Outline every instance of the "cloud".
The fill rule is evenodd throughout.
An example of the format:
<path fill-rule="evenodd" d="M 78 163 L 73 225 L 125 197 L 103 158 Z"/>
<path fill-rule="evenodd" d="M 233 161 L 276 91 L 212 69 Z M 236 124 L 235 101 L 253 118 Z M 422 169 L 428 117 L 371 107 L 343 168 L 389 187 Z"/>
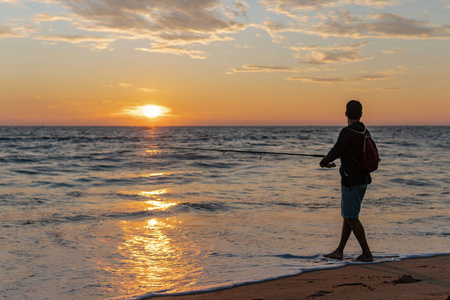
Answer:
<path fill-rule="evenodd" d="M 156 92 L 157 90 L 155 89 L 146 87 L 134 88 L 133 84 L 127 83 L 120 83 L 116 84 L 105 84 L 101 85 L 104 87 L 115 88 L 130 89 L 132 88 L 137 91 L 148 93 Z"/>
<path fill-rule="evenodd" d="M 379 88 L 345 88 L 345 90 L 350 91 L 365 92 L 382 91 L 395 91 L 404 90 L 404 88 L 398 87 L 388 87 L 382 88 L 383 87 Z"/>
<path fill-rule="evenodd" d="M 374 16 L 375 23 L 369 24 L 369 31 L 381 35 L 379 36 L 392 37 L 415 38 L 450 38 L 450 26 L 446 25 L 442 26 L 435 26 L 429 25 L 429 22 L 421 22 L 398 15 L 389 13 L 379 13 Z"/>
<path fill-rule="evenodd" d="M 263 29 L 267 31 L 267 32 L 272 38 L 274 42 L 281 42 L 284 38 L 283 36 L 278 33 L 289 31 L 293 29 L 289 27 L 290 26 L 281 23 L 268 20 L 259 25 L 252 25 L 255 27 Z"/>
<path fill-rule="evenodd" d="M 245 65 L 241 67 L 243 68 L 237 68 L 233 69 L 233 72 L 263 72 L 267 73 L 280 72 L 298 72 L 298 70 L 289 67 L 277 66 L 272 66 L 252 65 Z"/>
<path fill-rule="evenodd" d="M 393 76 L 400 75 L 408 73 L 408 68 L 405 66 L 397 66 L 397 67 L 383 71 L 378 72 L 381 74 L 383 74 L 389 76 Z"/>
<path fill-rule="evenodd" d="M 355 78 L 351 79 L 351 81 L 355 81 L 364 80 L 368 81 L 377 80 L 382 80 L 389 79 L 393 76 L 390 76 L 382 74 L 372 74 L 368 75 L 362 75 Z"/>
<path fill-rule="evenodd" d="M 147 52 L 159 53 L 170 54 L 179 55 L 177 56 L 187 55 L 194 59 L 205 59 L 206 57 L 206 53 L 202 51 L 199 50 L 189 49 L 183 47 L 167 45 L 155 45 L 157 46 L 153 46 L 150 48 L 135 48 L 135 50 Z"/>
<path fill-rule="evenodd" d="M 319 35 L 324 37 L 331 36 L 335 36 L 355 38 L 391 38 L 414 39 L 450 39 L 450 25 L 431 25 L 425 21 L 419 21 L 396 14 L 388 13 L 378 13 L 369 17 L 365 20 L 358 17 L 352 16 L 347 12 L 340 12 L 330 16 L 322 23 L 313 27 L 308 33 Z"/>
<path fill-rule="evenodd" d="M 356 4 L 356 5 L 369 6 L 380 8 L 383 8 L 387 6 L 393 6 L 401 4 L 403 2 L 400 0 L 354 0 L 352 1 L 348 1 L 348 2 Z"/>
<path fill-rule="evenodd" d="M 156 90 L 151 88 L 137 88 L 137 90 L 143 92 L 147 93 L 151 93 L 156 92 Z"/>
<path fill-rule="evenodd" d="M 38 35 L 33 38 L 40 40 L 55 42 L 65 42 L 75 44 L 87 43 L 85 45 L 95 50 L 103 50 L 109 48 L 110 44 L 114 39 L 103 37 L 95 36 L 73 35 Z"/>
<path fill-rule="evenodd" d="M 132 87 L 132 84 L 126 83 L 119 83 L 117 86 L 121 88 L 128 88 Z"/>
<path fill-rule="evenodd" d="M 33 21 L 38 24 L 42 23 L 43 22 L 50 22 L 63 21 L 67 21 L 71 22 L 74 21 L 74 18 L 68 15 L 58 16 L 48 13 L 40 13 L 42 14 L 37 14 L 33 17 Z"/>
<path fill-rule="evenodd" d="M 34 37 L 36 39 L 49 41 L 64 42 L 74 43 L 74 44 L 86 42 L 93 42 L 91 41 L 97 42 L 112 41 L 112 39 L 103 37 L 95 36 L 73 35 L 38 35 Z"/>
<path fill-rule="evenodd" d="M 239 68 L 235 68 L 225 74 L 232 75 L 230 74 L 241 73 L 275 73 L 280 72 L 278 73 L 287 72 L 295 73 L 306 72 L 317 72 L 321 70 L 315 67 L 301 68 L 296 68 L 285 66 L 271 66 L 263 65 L 247 64 Z"/>
<path fill-rule="evenodd" d="M 318 10 L 326 8 L 330 8 L 343 6 L 349 4 L 353 4 L 365 6 L 371 6 L 375 7 L 382 8 L 386 6 L 396 5 L 402 2 L 398 0 L 262 0 L 261 3 L 270 11 L 280 14 L 284 14 L 292 18 L 297 19 L 302 17 L 297 15 L 297 13 L 307 10 Z"/>
<path fill-rule="evenodd" d="M 86 0 L 80 1 L 62 0 L 74 13 L 77 19 L 74 23 L 79 30 L 107 33 L 119 39 L 131 39 L 150 40 L 154 43 L 165 46 L 156 46 L 149 48 L 136 48 L 139 50 L 151 52 L 168 53 L 179 55 L 183 53 L 193 58 L 205 58 L 204 52 L 188 49 L 181 51 L 185 46 L 195 44 L 209 44 L 213 42 L 231 40 L 227 35 L 235 33 L 246 28 L 245 24 L 235 21 L 234 18 L 240 16 L 246 17 L 246 4 L 242 1 L 235 1 L 233 7 L 228 7 L 217 0 L 115 0 Z"/>
<path fill-rule="evenodd" d="M 287 80 L 296 80 L 311 83 L 353 83 L 363 81 L 385 80 L 394 78 L 396 76 L 407 72 L 407 68 L 403 66 L 398 66 L 398 67 L 391 69 L 383 71 L 378 72 L 374 74 L 364 74 L 352 77 L 318 77 L 296 76 L 292 76 L 287 78 Z"/>
<path fill-rule="evenodd" d="M 325 7 L 331 7 L 339 5 L 339 1 L 327 0 L 262 0 L 261 3 L 270 11 L 280 14 L 284 14 L 292 18 L 297 19 L 298 17 L 295 12 L 306 10 L 316 10 Z"/>
<path fill-rule="evenodd" d="M 7 26 L 0 25 L 0 38 L 22 37 L 26 37 L 27 36 L 26 31 L 28 31 L 24 28 L 19 28 L 13 29 Z"/>
<path fill-rule="evenodd" d="M 343 37 L 359 39 L 366 38 L 388 38 L 411 39 L 450 39 L 450 25 L 434 25 L 427 21 L 420 21 L 397 14 L 385 12 L 381 12 L 370 15 L 354 15 L 347 11 L 340 10 L 338 11 L 329 11 L 326 13 L 317 12 L 313 17 L 309 15 L 303 15 L 300 23 L 288 25 L 268 20 L 261 24 L 252 26 L 266 30 L 276 43 L 284 39 L 282 33 L 287 32 L 293 32 L 328 37 L 332 36 L 337 37 Z M 392 1 L 359 1 L 353 0 L 343 1 L 331 1 L 282 0 L 267 0 L 262 2 L 268 5 L 268 10 L 274 10 L 273 5 L 280 5 L 291 11 L 301 7 L 327 7 L 352 3 L 370 5 L 380 5 L 395 4 L 398 2 Z M 300 17 L 296 15 L 297 21 L 300 21 Z M 270 2 L 272 6 L 268 4 Z"/>
<path fill-rule="evenodd" d="M 382 53 L 390 55 L 391 54 L 401 53 L 407 51 L 402 47 L 394 47 L 396 48 L 392 48 L 387 50 L 382 51 Z"/>
<path fill-rule="evenodd" d="M 371 58 L 362 56 L 360 52 L 360 48 L 366 45 L 368 42 L 361 42 L 359 43 L 351 43 L 348 45 L 344 45 L 336 44 L 332 46 L 322 47 L 314 45 L 303 47 L 291 47 L 292 50 L 297 51 L 294 57 L 301 58 L 305 58 L 304 63 L 311 64 L 324 64 L 329 63 L 352 62 L 357 62 Z"/>
<path fill-rule="evenodd" d="M 336 77 L 311 77 L 297 76 L 293 76 L 286 79 L 289 80 L 297 80 L 305 82 L 314 83 L 336 83 L 349 82 L 349 80 L 344 78 Z"/>
<path fill-rule="evenodd" d="M 381 91 L 394 91 L 403 90 L 406 88 L 398 87 L 387 87 L 383 88 L 376 88 L 376 90 Z"/>
<path fill-rule="evenodd" d="M 341 77 L 311 77 L 297 76 L 293 76 L 286 79 L 289 80 L 297 80 L 305 82 L 314 83 L 351 83 L 361 81 L 380 80 L 384 80 L 392 78 L 386 75 L 378 74 L 374 74 L 372 75 L 363 75 L 351 78 Z"/>
<path fill-rule="evenodd" d="M 132 84 L 126 83 L 120 83 L 116 84 L 102 84 L 103 87 L 115 88 L 119 87 L 120 88 L 128 88 L 132 87 Z"/>
<path fill-rule="evenodd" d="M 59 0 L 26 0 L 30 2 L 40 3 L 44 3 L 48 4 L 52 3 L 59 4 Z M 6 3 L 13 4 L 18 5 L 16 4 L 21 4 L 21 2 L 26 2 L 22 0 L 0 0 L 0 3 Z"/>
<path fill-rule="evenodd" d="M 235 11 L 233 11 L 233 15 L 236 16 L 241 16 L 245 18 L 247 18 L 247 10 L 249 7 L 249 6 L 246 2 L 242 1 L 235 1 L 234 4 Z"/>

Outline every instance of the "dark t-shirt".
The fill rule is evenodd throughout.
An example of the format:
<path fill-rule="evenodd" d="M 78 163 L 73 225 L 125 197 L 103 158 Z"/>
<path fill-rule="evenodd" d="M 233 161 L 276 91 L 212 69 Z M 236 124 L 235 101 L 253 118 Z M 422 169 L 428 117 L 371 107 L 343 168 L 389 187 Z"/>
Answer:
<path fill-rule="evenodd" d="M 369 173 L 364 174 L 359 166 L 361 160 L 364 141 L 364 135 L 359 133 L 360 132 L 364 132 L 365 128 L 364 124 L 360 122 L 355 122 L 342 129 L 336 143 L 326 156 L 322 159 L 321 164 L 327 164 L 340 157 L 341 163 L 340 171 L 341 177 L 341 184 L 344 186 L 349 187 L 354 185 L 369 184 L 371 183 L 371 178 Z M 353 131 L 348 129 L 352 129 L 358 132 Z"/>

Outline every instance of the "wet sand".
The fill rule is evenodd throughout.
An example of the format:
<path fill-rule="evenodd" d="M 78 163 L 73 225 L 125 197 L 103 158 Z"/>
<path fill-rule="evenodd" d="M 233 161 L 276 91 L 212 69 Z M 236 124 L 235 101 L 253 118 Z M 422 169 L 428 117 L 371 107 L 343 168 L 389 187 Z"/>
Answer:
<path fill-rule="evenodd" d="M 146 299 L 176 300 L 187 299 L 191 300 L 196 299 L 234 299 L 265 299 L 362 299 L 366 300 L 373 299 L 450 299 L 450 255 L 427 258 L 412 258 L 397 262 L 374 263 L 350 265 L 335 269 L 313 271 L 290 277 L 258 283 L 248 284 L 232 288 L 217 291 L 178 296 L 154 296 Z"/>

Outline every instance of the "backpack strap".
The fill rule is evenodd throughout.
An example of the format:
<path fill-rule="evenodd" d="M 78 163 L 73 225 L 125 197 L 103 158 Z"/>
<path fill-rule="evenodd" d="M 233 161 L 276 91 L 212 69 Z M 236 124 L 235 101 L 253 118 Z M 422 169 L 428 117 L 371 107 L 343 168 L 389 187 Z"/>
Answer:
<path fill-rule="evenodd" d="M 370 134 L 366 128 L 365 128 L 363 132 L 352 129 L 348 127 L 345 128 L 356 133 L 358 133 L 364 135 L 363 150 L 363 154 L 365 151 L 366 146 L 365 139 L 368 137 L 370 137 Z"/>
<path fill-rule="evenodd" d="M 345 128 L 347 129 L 360 134 L 364 134 L 365 135 L 367 131 L 367 130 L 366 128 L 363 132 L 352 129 L 348 127 Z"/>

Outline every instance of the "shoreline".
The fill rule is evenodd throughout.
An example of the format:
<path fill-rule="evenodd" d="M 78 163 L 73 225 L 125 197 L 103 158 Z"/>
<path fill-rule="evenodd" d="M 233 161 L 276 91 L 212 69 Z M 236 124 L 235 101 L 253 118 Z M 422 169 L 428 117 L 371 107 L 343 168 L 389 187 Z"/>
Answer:
<path fill-rule="evenodd" d="M 246 283 L 237 286 L 209 291 L 203 291 L 179 294 L 141 296 L 137 299 L 147 300 L 152 299 L 170 300 L 217 299 L 315 299 L 319 298 L 340 299 L 348 298 L 361 299 L 450 299 L 450 254 L 445 254 L 429 257 L 413 257 L 398 261 L 366 263 L 362 264 L 351 264 L 336 268 L 308 271 L 297 275 L 253 283 Z"/>

